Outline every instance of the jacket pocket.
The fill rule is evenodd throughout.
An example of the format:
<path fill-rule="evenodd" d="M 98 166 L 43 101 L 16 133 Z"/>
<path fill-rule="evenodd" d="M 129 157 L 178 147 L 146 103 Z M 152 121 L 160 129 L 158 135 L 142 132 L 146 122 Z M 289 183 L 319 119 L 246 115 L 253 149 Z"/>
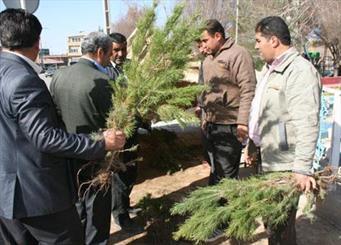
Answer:
<path fill-rule="evenodd" d="M 271 89 L 276 90 L 274 91 L 279 91 L 280 89 L 280 87 L 279 86 L 275 84 L 271 84 L 271 86 L 270 84 L 268 88 Z"/>
<path fill-rule="evenodd" d="M 281 121 L 278 124 L 279 143 L 279 149 L 282 151 L 287 151 L 289 150 L 288 141 L 287 143 L 287 138 L 286 123 Z"/>

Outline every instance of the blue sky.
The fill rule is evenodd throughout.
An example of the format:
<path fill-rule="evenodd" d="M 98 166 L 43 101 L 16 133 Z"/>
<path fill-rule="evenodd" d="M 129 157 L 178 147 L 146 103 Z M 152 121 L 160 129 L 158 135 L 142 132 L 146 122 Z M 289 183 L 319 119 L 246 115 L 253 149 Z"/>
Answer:
<path fill-rule="evenodd" d="M 67 52 L 67 36 L 76 34 L 82 31 L 86 32 L 97 31 L 99 27 L 104 28 L 103 0 L 41 0 L 37 10 L 34 14 L 38 17 L 43 26 L 43 31 L 41 37 L 42 48 L 49 48 L 51 54 L 62 54 Z M 128 3 L 134 2 L 139 5 L 144 6 L 151 6 L 153 1 L 151 0 L 137 0 L 133 1 L 125 0 L 109 0 L 111 21 L 114 22 L 127 13 Z M 163 0 L 161 5 L 158 10 L 159 19 L 162 21 L 169 13 L 173 5 L 174 7 L 175 0 Z M 0 9 L 1 11 L 5 9 L 4 3 L 0 0 Z"/>

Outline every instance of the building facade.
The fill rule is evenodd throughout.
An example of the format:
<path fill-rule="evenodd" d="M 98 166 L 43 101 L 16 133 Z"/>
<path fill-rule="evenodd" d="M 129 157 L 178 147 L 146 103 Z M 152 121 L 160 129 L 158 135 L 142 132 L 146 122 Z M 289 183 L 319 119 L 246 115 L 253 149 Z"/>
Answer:
<path fill-rule="evenodd" d="M 84 32 L 81 32 L 75 35 L 69 36 L 68 35 L 67 45 L 67 49 L 68 63 L 71 64 L 78 61 L 78 59 L 82 56 L 81 49 L 81 44 L 83 40 L 83 38 L 88 34 Z"/>

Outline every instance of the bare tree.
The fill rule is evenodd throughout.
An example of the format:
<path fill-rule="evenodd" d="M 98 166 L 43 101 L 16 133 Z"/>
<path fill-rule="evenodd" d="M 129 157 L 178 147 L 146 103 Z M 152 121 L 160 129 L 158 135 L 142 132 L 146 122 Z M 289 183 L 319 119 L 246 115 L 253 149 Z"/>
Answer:
<path fill-rule="evenodd" d="M 341 1 L 337 0 L 239 0 L 238 43 L 248 48 L 255 58 L 257 63 L 259 58 L 254 49 L 254 29 L 257 22 L 266 16 L 275 15 L 281 16 L 288 24 L 291 31 L 294 46 L 299 50 L 303 50 L 303 46 L 306 41 L 307 34 L 317 27 L 323 26 L 325 33 L 323 37 L 329 40 L 333 40 L 341 35 L 336 36 L 333 34 L 334 39 L 329 38 L 331 34 L 341 32 L 334 30 L 341 26 L 336 18 L 341 15 L 339 6 L 335 7 L 337 2 L 340 6 Z M 185 0 L 186 8 L 185 14 L 193 14 L 197 13 L 201 15 L 203 19 L 215 18 L 221 22 L 227 32 L 233 37 L 235 36 L 236 14 L 237 0 Z M 338 49 L 328 41 L 330 48 L 337 51 Z M 329 17 L 333 14 L 333 21 Z M 325 18 L 320 18 L 322 14 Z"/>
<path fill-rule="evenodd" d="M 234 16 L 233 12 L 235 8 L 235 0 L 184 0 L 178 2 L 183 2 L 185 5 L 184 15 L 190 15 L 199 14 L 203 20 L 213 19 L 217 19 L 223 26 L 227 31 L 231 28 L 234 20 Z"/>
<path fill-rule="evenodd" d="M 257 67 L 261 67 L 262 63 L 259 58 L 257 53 L 254 48 L 254 29 L 257 22 L 264 17 L 271 15 L 278 15 L 282 16 L 284 8 L 287 16 L 291 15 L 295 16 L 287 5 L 291 5 L 289 0 L 239 0 L 239 4 L 238 9 L 239 9 L 238 34 L 238 43 L 248 49 L 253 55 L 255 59 Z M 235 37 L 236 33 L 235 34 L 237 0 L 187 0 L 183 2 L 186 4 L 185 14 L 189 15 L 196 14 L 201 15 L 203 20 L 213 18 L 218 20 L 224 26 L 225 30 L 230 36 Z"/>
<path fill-rule="evenodd" d="M 334 74 L 335 76 L 340 75 L 341 65 L 341 1 L 337 0 L 317 0 L 315 5 L 317 10 L 318 18 L 318 25 L 322 31 L 319 35 L 326 47 L 330 50 L 336 70 Z"/>
<path fill-rule="evenodd" d="M 138 7 L 136 4 L 128 2 L 128 9 L 127 13 L 114 23 L 112 23 L 111 28 L 111 32 L 117 32 L 121 33 L 127 37 L 128 38 L 132 33 L 135 30 L 136 24 L 138 20 L 145 12 L 146 8 L 144 7 Z"/>

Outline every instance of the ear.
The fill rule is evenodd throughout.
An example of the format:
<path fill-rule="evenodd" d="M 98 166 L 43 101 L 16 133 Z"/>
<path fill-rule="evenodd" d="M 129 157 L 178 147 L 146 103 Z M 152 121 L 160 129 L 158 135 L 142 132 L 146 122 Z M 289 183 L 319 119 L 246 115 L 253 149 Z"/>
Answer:
<path fill-rule="evenodd" d="M 33 44 L 31 48 L 30 48 L 26 50 L 30 50 L 30 52 L 33 56 L 32 55 L 34 61 L 37 57 L 38 57 L 40 49 L 40 39 L 38 40 Z"/>
<path fill-rule="evenodd" d="M 102 48 L 98 48 L 97 51 L 97 55 L 98 57 L 102 57 L 104 54 L 104 50 Z"/>
<path fill-rule="evenodd" d="M 280 44 L 280 40 L 275 36 L 271 36 L 270 41 L 271 45 L 273 48 L 277 48 Z"/>
<path fill-rule="evenodd" d="M 214 37 L 215 39 L 220 40 L 223 38 L 221 33 L 219 32 L 215 32 Z"/>
<path fill-rule="evenodd" d="M 39 39 L 33 44 L 33 48 L 36 50 L 40 50 L 40 39 Z"/>

